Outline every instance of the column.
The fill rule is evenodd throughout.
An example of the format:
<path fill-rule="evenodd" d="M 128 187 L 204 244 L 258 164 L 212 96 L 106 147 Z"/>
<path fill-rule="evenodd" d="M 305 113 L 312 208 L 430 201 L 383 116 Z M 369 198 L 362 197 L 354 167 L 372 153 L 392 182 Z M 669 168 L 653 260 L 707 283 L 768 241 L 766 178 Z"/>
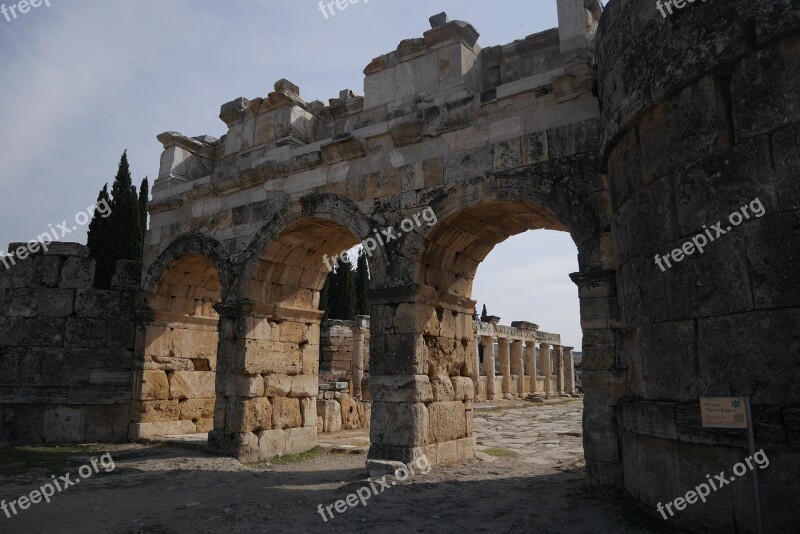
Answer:
<path fill-rule="evenodd" d="M 521 340 L 513 340 L 511 346 L 511 351 L 512 373 L 517 373 L 517 397 L 523 398 L 525 393 L 525 379 L 523 355 L 522 342 Z"/>
<path fill-rule="evenodd" d="M 501 374 L 502 378 L 502 398 L 511 399 L 511 380 L 510 357 L 510 344 L 508 339 L 498 337 L 498 348 Z"/>
<path fill-rule="evenodd" d="M 545 397 L 549 397 L 551 392 L 551 375 L 550 352 L 550 345 L 547 343 L 540 343 L 540 357 L 542 372 L 544 380 L 543 390 Z"/>
<path fill-rule="evenodd" d="M 474 388 L 476 399 L 479 394 L 480 365 L 480 358 L 479 341 L 477 335 L 478 334 L 474 334 L 473 340 L 474 350 L 474 369 L 473 378 Z"/>
<path fill-rule="evenodd" d="M 559 345 L 554 345 L 552 357 L 555 368 L 556 382 L 555 394 L 562 394 L 564 391 L 563 364 L 562 355 L 562 347 Z"/>
<path fill-rule="evenodd" d="M 492 336 L 482 336 L 481 339 L 483 350 L 484 360 L 483 364 L 487 382 L 486 391 L 486 400 L 492 400 L 496 398 L 495 385 L 495 364 L 493 340 Z"/>
<path fill-rule="evenodd" d="M 570 394 L 575 394 L 575 380 L 573 347 L 564 346 L 562 354 L 564 374 L 565 393 Z"/>
<path fill-rule="evenodd" d="M 537 383 L 536 379 L 537 375 L 537 369 L 535 353 L 535 343 L 529 340 L 526 343 L 525 349 L 526 365 L 530 380 L 529 393 L 536 393 L 536 389 Z"/>
<path fill-rule="evenodd" d="M 353 329 L 353 355 L 351 371 L 351 395 L 355 398 L 360 400 L 362 397 L 362 383 L 364 375 L 364 347 L 365 333 L 369 325 L 369 316 L 360 315 L 355 317 Z"/>

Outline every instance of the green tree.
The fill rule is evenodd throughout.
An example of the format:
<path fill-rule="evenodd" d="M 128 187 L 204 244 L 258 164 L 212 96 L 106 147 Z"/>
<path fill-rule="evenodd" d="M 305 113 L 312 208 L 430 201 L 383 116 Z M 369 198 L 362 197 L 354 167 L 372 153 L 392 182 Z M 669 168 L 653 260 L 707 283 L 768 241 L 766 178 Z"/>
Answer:
<path fill-rule="evenodd" d="M 113 239 L 113 230 L 109 223 L 107 210 L 111 205 L 111 200 L 108 191 L 108 185 L 105 184 L 99 194 L 93 217 L 88 229 L 87 244 L 90 250 L 90 256 L 95 259 L 96 264 L 95 287 L 101 287 L 97 282 L 106 279 L 105 273 L 109 271 L 113 273 L 114 267 L 111 263 L 113 261 L 113 257 L 108 248 Z M 110 285 L 110 276 L 106 287 Z"/>
<path fill-rule="evenodd" d="M 126 150 L 120 160 L 118 171 L 112 186 L 109 204 L 111 212 L 107 218 L 98 218 L 97 209 L 89 231 L 88 241 L 90 248 L 90 256 L 96 260 L 97 265 L 95 279 L 95 287 L 103 289 L 110 287 L 117 261 L 122 260 L 141 261 L 143 254 L 143 244 L 144 234 L 139 207 L 139 195 L 132 181 Z M 105 186 L 97 202 L 104 196 L 108 199 L 107 186 Z"/>
<path fill-rule="evenodd" d="M 368 296 L 369 278 L 370 280 L 368 264 L 363 247 L 359 252 L 355 277 L 356 291 L 356 315 L 370 315 L 370 310 Z"/>
<path fill-rule="evenodd" d="M 138 198 L 138 205 L 141 229 L 143 238 L 146 233 L 147 229 L 148 216 L 147 205 L 149 198 L 149 184 L 148 177 L 145 177 L 141 183 Z"/>
<path fill-rule="evenodd" d="M 480 319 L 481 319 L 481 322 L 488 322 L 488 316 L 487 311 L 485 303 L 482 308 L 482 311 Z"/>
<path fill-rule="evenodd" d="M 339 262 L 334 275 L 335 281 L 335 292 L 331 293 L 332 319 L 351 320 L 355 317 L 357 301 L 356 294 L 355 273 L 351 268 L 350 264 L 345 262 Z"/>

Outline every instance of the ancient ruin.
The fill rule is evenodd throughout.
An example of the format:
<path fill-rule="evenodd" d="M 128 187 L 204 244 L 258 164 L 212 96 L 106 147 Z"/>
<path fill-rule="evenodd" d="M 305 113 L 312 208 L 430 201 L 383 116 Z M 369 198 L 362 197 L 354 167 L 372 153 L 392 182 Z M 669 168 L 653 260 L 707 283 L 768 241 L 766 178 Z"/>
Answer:
<path fill-rule="evenodd" d="M 798 211 L 800 12 L 795 1 L 716 2 L 663 19 L 651 0 L 612 0 L 604 11 L 598 1 L 558 0 L 559 27 L 504 45 L 482 48 L 472 24 L 434 16 L 429 30 L 366 65 L 363 96 L 347 88 L 327 103 L 303 101 L 300 87 L 284 79 L 267 96 L 234 99 L 220 108 L 227 131 L 221 138 L 169 132 L 157 136 L 165 148 L 152 198 L 140 298 L 134 310 L 127 281 L 108 293 L 92 290 L 85 280 L 91 268 L 82 251 L 39 255 L 0 275 L 1 339 L 0 441 L 7 443 L 92 439 L 139 439 L 171 432 L 209 432 L 210 448 L 245 460 L 309 450 L 339 409 L 320 399 L 320 291 L 328 270 L 323 259 L 393 228 L 369 258 L 372 287 L 369 341 L 360 333 L 354 349 L 351 398 L 363 397 L 361 374 L 369 362 L 371 465 L 426 457 L 436 466 L 474 458 L 473 404 L 478 398 L 573 391 L 570 350 L 531 324 L 473 325 L 472 283 L 478 266 L 498 242 L 531 229 L 568 231 L 579 251 L 579 272 L 570 275 L 579 289 L 583 335 L 584 443 L 588 482 L 622 488 L 649 506 L 694 486 L 703 475 L 740 460 L 744 435 L 701 427 L 699 397 L 750 396 L 757 439 L 776 467 L 763 473 L 764 514 L 774 531 L 790 530 L 797 501 L 800 437 L 797 257 Z M 652 262 L 757 196 L 767 213 L 665 273 Z M 752 499 L 745 490 L 729 493 L 721 506 L 688 508 L 679 519 L 686 524 L 754 530 Z M 428 208 L 438 216 L 436 225 L 404 224 Z M 492 337 L 498 340 L 499 374 L 495 371 Z"/>

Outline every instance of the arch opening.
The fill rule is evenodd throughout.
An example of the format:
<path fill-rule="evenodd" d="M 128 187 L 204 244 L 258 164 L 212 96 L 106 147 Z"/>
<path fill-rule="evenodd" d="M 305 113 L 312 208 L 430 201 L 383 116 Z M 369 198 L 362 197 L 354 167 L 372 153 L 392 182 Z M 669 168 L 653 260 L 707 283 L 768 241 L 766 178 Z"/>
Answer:
<path fill-rule="evenodd" d="M 221 302 L 223 289 L 219 271 L 209 259 L 199 253 L 186 253 L 168 262 L 146 297 L 145 310 L 141 320 L 136 352 L 142 369 L 137 372 L 132 409 L 133 438 L 156 438 L 165 436 L 208 433 L 213 427 L 215 399 L 219 316 L 215 306 Z"/>

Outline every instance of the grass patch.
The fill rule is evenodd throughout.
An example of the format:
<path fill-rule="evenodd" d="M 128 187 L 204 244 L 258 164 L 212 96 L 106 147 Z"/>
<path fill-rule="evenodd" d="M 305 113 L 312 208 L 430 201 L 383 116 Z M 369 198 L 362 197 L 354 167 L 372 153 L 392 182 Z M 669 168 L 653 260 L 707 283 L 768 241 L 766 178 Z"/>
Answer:
<path fill-rule="evenodd" d="M 494 448 L 487 449 L 482 452 L 491 456 L 501 458 L 515 458 L 519 456 L 518 453 L 505 449 L 496 447 Z"/>
<path fill-rule="evenodd" d="M 42 468 L 52 474 L 62 473 L 76 469 L 79 465 L 67 460 L 75 456 L 80 456 L 100 454 L 107 451 L 95 445 L 77 445 L 73 446 L 30 446 L 6 448 L 0 449 L 0 476 L 13 476 L 26 473 L 30 470 Z"/>
<path fill-rule="evenodd" d="M 258 467 L 277 466 L 297 463 L 305 461 L 319 456 L 320 452 L 319 448 L 316 447 L 308 451 L 299 454 L 279 456 L 269 460 L 250 463 L 245 463 L 250 467 Z"/>

